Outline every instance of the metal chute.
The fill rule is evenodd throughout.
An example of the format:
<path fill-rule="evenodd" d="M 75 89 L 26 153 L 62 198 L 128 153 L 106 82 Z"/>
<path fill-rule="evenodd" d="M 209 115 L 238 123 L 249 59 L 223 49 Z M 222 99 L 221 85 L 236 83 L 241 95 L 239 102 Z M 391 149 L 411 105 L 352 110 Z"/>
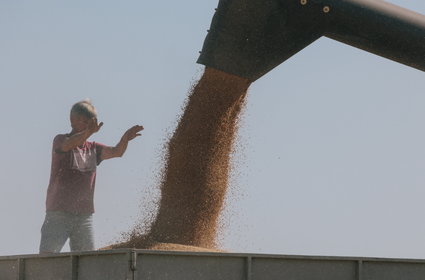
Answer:
<path fill-rule="evenodd" d="M 381 0 L 220 0 L 218 7 L 214 16 L 200 56 L 198 62 L 207 66 L 246 78 L 254 81 L 319 38 L 325 36 L 412 67 L 425 71 L 425 16 Z"/>

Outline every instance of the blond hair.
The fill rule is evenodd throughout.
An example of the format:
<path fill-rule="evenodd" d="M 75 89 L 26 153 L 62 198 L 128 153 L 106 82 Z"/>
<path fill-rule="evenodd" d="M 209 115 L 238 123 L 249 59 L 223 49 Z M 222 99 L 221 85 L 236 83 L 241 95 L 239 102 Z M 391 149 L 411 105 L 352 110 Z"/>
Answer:
<path fill-rule="evenodd" d="M 71 116 L 76 115 L 83 116 L 89 118 L 97 118 L 97 113 L 95 107 L 94 107 L 89 99 L 85 99 L 87 100 L 83 100 L 76 103 L 72 106 L 70 113 Z"/>

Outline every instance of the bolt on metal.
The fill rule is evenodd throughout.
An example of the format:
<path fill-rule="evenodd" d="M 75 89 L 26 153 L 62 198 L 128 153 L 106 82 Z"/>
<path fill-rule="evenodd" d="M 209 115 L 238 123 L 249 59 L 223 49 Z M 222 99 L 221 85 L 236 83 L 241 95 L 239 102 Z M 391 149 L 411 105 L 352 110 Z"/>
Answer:
<path fill-rule="evenodd" d="M 301 5 L 305 5 L 309 2 L 307 0 L 300 0 Z"/>
<path fill-rule="evenodd" d="M 329 13 L 330 11 L 330 6 L 324 6 L 323 9 L 324 14 L 325 13 Z"/>

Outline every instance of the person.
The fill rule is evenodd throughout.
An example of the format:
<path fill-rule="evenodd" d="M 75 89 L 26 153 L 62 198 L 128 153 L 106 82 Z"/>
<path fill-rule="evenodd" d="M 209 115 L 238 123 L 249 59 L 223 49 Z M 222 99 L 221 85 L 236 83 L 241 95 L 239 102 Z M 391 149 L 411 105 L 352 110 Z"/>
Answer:
<path fill-rule="evenodd" d="M 108 146 L 95 142 L 88 142 L 88 138 L 101 129 L 103 122 L 98 123 L 96 110 L 90 101 L 84 100 L 73 105 L 70 114 L 71 132 L 67 134 L 59 134 L 53 139 L 51 174 L 47 191 L 45 219 L 41 229 L 40 253 L 59 253 L 68 239 L 71 251 L 81 251 L 94 250 L 94 241 L 92 227 L 92 215 L 94 211 L 94 195 L 96 175 L 96 167 L 104 160 L 123 156 L 127 148 L 128 142 L 141 135 L 140 133 L 144 127 L 140 125 L 136 125 L 130 128 L 125 132 L 116 146 Z"/>

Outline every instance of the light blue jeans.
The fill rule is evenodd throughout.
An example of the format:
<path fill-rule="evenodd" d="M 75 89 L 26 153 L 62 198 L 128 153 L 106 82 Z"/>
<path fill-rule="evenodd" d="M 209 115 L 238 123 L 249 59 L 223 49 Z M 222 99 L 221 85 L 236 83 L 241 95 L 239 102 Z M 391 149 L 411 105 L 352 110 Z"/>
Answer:
<path fill-rule="evenodd" d="M 94 250 L 94 242 L 92 226 L 92 215 L 77 215 L 63 212 L 47 211 L 46 213 L 45 220 L 41 229 L 40 253 L 59 253 L 62 249 L 69 237 L 70 243 L 69 243 L 71 251 L 87 251 Z"/>

